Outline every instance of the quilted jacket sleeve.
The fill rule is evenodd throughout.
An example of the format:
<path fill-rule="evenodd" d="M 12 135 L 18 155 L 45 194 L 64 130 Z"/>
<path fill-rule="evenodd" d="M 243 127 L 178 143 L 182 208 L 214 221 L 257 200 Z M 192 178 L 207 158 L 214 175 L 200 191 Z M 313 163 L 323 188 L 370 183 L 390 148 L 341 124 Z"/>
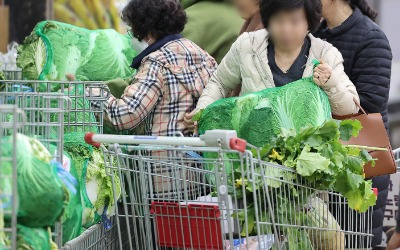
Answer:
<path fill-rule="evenodd" d="M 331 76 L 327 83 L 321 86 L 322 88 L 327 94 L 331 105 L 332 113 L 340 116 L 358 113 L 359 109 L 355 104 L 354 99 L 359 101 L 359 97 L 355 86 L 350 80 L 344 71 L 343 58 L 341 54 L 335 47 L 331 47 L 327 52 L 322 59 L 328 64 L 332 67 L 333 71 Z"/>
<path fill-rule="evenodd" d="M 218 67 L 217 70 L 212 77 L 210 81 L 204 90 L 201 97 L 198 102 L 196 109 L 197 112 L 202 109 L 206 108 L 207 106 L 220 99 L 227 97 L 228 93 L 235 89 L 242 81 L 241 77 L 241 73 L 239 60 L 239 53 L 240 45 L 242 37 L 240 37 L 233 45 Z"/>
<path fill-rule="evenodd" d="M 389 91 L 391 74 L 392 56 L 390 45 L 384 33 L 379 30 L 372 30 L 360 45 L 357 52 L 357 56 L 352 71 L 352 80 L 356 86 L 362 106 L 367 112 L 376 113 L 382 112 L 389 96 Z"/>

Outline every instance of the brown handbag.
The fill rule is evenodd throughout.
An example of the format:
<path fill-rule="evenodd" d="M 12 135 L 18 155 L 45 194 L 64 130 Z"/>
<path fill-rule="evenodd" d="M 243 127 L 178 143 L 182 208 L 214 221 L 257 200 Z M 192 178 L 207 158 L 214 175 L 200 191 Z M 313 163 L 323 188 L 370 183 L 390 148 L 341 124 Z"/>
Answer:
<path fill-rule="evenodd" d="M 369 154 L 376 160 L 376 164 L 373 168 L 370 163 L 364 166 L 364 171 L 367 179 L 377 176 L 392 174 L 397 172 L 394 156 L 390 143 L 390 141 L 387 133 L 380 113 L 374 113 L 370 114 L 366 113 L 357 100 L 354 100 L 356 104 L 360 109 L 361 113 L 355 115 L 343 116 L 333 116 L 333 118 L 338 120 L 355 119 L 359 120 L 363 127 L 358 136 L 359 137 L 352 138 L 348 141 L 341 142 L 346 145 L 356 145 L 388 149 L 385 151 L 369 151 Z"/>

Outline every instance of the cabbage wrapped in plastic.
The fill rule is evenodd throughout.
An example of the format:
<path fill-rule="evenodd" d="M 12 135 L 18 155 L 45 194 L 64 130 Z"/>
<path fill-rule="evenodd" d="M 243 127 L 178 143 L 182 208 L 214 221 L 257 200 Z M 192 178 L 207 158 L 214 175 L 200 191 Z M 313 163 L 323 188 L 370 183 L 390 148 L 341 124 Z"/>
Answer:
<path fill-rule="evenodd" d="M 21 225 L 18 225 L 17 244 L 17 249 L 20 250 L 46 250 L 57 249 L 54 242 L 52 242 L 50 231 L 42 228 L 31 228 L 25 227 Z"/>
<path fill-rule="evenodd" d="M 57 173 L 57 167 L 49 163 L 52 157 L 47 149 L 37 140 L 21 134 L 17 134 L 16 145 L 17 171 L 18 203 L 18 212 L 17 210 L 18 223 L 30 227 L 37 227 L 52 226 L 62 214 L 67 201 L 67 193 L 65 188 Z M 11 157 L 13 153 L 13 145 L 10 137 L 10 141 L 1 145 L 1 151 L 2 157 Z M 11 194 L 12 178 L 2 178 L 0 184 L 1 192 Z M 3 162 L 1 166 L 3 176 L 12 176 L 12 166 L 11 162 Z M 6 196 L 1 199 L 1 204 L 11 204 L 11 196 Z"/>
<path fill-rule="evenodd" d="M 205 109 L 200 116 L 199 127 L 199 131 L 202 135 L 206 130 L 219 129 L 236 130 L 239 137 L 256 146 L 263 146 L 282 131 L 282 129 L 298 131 L 305 126 L 319 126 L 331 118 L 331 110 L 329 101 L 327 95 L 313 82 L 311 78 L 304 78 L 281 87 L 269 88 L 256 93 L 252 93 L 239 97 L 222 99 L 212 104 Z"/>
<path fill-rule="evenodd" d="M 85 143 L 84 138 L 85 133 L 75 132 L 77 133 L 69 133 L 64 135 L 64 150 L 69 154 L 72 163 L 77 172 L 77 176 L 76 177 L 79 181 L 83 209 L 82 222 L 83 227 L 87 228 L 99 222 L 103 214 L 109 218 L 115 213 L 114 202 L 114 195 L 111 177 L 107 175 L 103 155 L 98 149 L 94 149 L 91 145 Z M 117 175 L 114 175 L 114 181 L 117 200 L 121 195 L 120 181 Z M 104 211 L 106 207 L 108 209 Z"/>
<path fill-rule="evenodd" d="M 37 24 L 33 31 L 18 48 L 18 52 L 17 65 L 23 70 L 23 77 L 32 80 L 67 80 L 65 74 L 67 73 L 74 74 L 78 80 L 103 81 L 114 79 L 119 77 L 124 78 L 131 77 L 135 71 L 129 66 L 137 53 L 131 48 L 129 37 L 123 35 L 112 29 L 102 30 L 90 30 L 59 22 L 53 21 L 44 21 Z M 56 91 L 59 89 L 54 88 L 50 90 L 44 88 L 40 91 Z"/>

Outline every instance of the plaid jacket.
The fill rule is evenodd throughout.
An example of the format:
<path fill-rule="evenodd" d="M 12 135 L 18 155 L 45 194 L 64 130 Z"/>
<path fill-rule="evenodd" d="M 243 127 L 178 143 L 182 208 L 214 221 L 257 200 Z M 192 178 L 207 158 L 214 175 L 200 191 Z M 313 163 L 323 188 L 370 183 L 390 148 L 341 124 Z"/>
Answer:
<path fill-rule="evenodd" d="M 111 96 L 105 103 L 105 121 L 112 124 L 114 128 L 118 131 L 135 129 L 135 134 L 155 136 L 176 136 L 178 132 L 188 135 L 189 131 L 184 127 L 183 120 L 185 113 L 191 112 L 195 107 L 206 85 L 213 74 L 217 67 L 216 61 L 206 52 L 192 42 L 186 39 L 180 39 L 166 44 L 160 49 L 152 53 L 143 59 L 141 65 L 136 74 L 120 99 Z"/>

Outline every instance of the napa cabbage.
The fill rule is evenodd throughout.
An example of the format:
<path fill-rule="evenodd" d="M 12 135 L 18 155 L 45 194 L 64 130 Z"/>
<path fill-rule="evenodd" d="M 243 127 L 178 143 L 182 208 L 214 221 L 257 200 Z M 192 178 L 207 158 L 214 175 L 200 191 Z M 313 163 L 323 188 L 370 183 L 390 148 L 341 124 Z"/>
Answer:
<path fill-rule="evenodd" d="M 206 130 L 219 129 L 232 129 L 237 131 L 239 137 L 245 139 L 250 143 L 256 146 L 263 146 L 283 130 L 293 130 L 298 131 L 302 128 L 308 126 L 318 127 L 331 118 L 331 110 L 329 101 L 327 96 L 323 90 L 313 83 L 311 78 L 305 78 L 281 87 L 269 88 L 262 91 L 245 95 L 241 97 L 222 99 L 212 104 L 205 109 L 200 116 L 199 125 L 199 131 L 202 135 Z"/>
<path fill-rule="evenodd" d="M 91 206 L 86 207 L 84 211 L 83 218 L 83 224 L 88 226 L 93 223 L 94 219 L 99 217 L 104 214 L 109 218 L 115 214 L 115 209 L 114 190 L 116 191 L 115 196 L 118 200 L 121 195 L 121 187 L 119 177 L 115 174 L 113 176 L 115 187 L 113 190 L 113 185 L 111 177 L 107 175 L 106 171 L 105 166 L 104 158 L 102 154 L 98 149 L 94 149 L 93 151 L 91 160 L 88 162 L 86 174 L 85 179 L 86 184 L 84 188 L 86 194 L 85 198 L 87 203 L 89 202 Z"/>
<path fill-rule="evenodd" d="M 17 64 L 22 70 L 24 78 L 35 80 L 67 80 L 65 74 L 67 73 L 74 74 L 78 80 L 103 81 L 114 79 L 119 77 L 124 78 L 131 77 L 134 72 L 130 65 L 132 60 L 137 53 L 131 48 L 129 37 L 123 35 L 112 29 L 102 30 L 90 30 L 63 23 L 52 21 L 44 21 L 37 24 L 33 31 L 18 48 L 18 53 Z M 55 91 L 58 89 L 53 89 L 50 91 Z"/>
<path fill-rule="evenodd" d="M 64 185 L 58 175 L 57 166 L 51 163 L 52 157 L 47 149 L 37 140 L 21 134 L 17 134 L 16 141 L 16 148 L 13 147 L 12 137 L 8 137 L 6 142 L 1 145 L 0 151 L 2 159 L 11 158 L 15 150 L 17 162 L 17 197 L 13 197 L 18 200 L 17 215 L 19 224 L 30 227 L 37 227 L 52 226 L 63 213 L 65 206 L 68 202 L 68 195 Z M 1 165 L 4 176 L 0 183 L 0 190 L 2 194 L 1 203 L 4 205 L 5 219 L 9 220 L 10 212 L 12 201 L 12 172 L 13 166 L 11 161 L 4 161 Z"/>

